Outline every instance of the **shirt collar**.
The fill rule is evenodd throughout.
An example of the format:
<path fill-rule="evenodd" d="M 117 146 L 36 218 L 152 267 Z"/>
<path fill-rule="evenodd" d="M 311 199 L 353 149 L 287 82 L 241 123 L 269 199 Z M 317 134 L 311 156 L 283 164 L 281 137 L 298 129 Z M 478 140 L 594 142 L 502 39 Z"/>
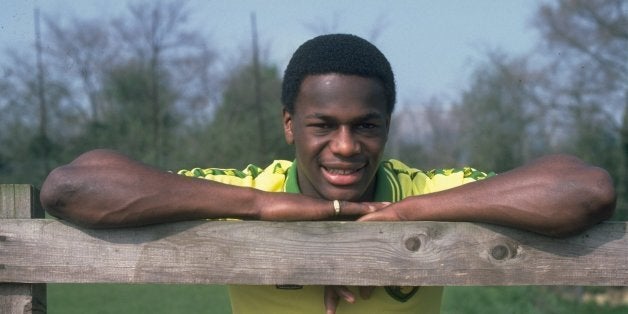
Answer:
<path fill-rule="evenodd" d="M 301 194 L 300 189 L 298 185 L 297 174 L 297 162 L 295 159 L 292 164 L 288 169 L 287 171 L 286 180 L 284 184 L 284 191 L 290 193 L 294 193 Z"/>

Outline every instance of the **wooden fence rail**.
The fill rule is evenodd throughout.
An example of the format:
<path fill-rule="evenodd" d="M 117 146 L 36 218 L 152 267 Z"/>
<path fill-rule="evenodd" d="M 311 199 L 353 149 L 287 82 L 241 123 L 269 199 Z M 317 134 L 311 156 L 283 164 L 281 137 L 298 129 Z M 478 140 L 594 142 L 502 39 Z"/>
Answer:
<path fill-rule="evenodd" d="M 34 213 L 35 202 L 24 202 L 37 194 L 29 186 L 3 185 L 0 189 L 0 216 L 8 219 L 0 219 L 0 283 L 0 313 L 23 313 L 19 311 L 4 311 L 12 294 L 32 296 L 29 307 L 45 309 L 45 283 L 192 283 L 215 284 L 388 285 L 563 285 L 628 286 L 628 242 L 625 222 L 605 222 L 579 235 L 563 239 L 555 239 L 513 229 L 484 224 L 436 222 L 371 222 L 367 223 L 345 222 L 192 221 L 135 228 L 96 230 L 79 228 L 64 222 L 48 219 L 35 219 L 7 213 L 20 206 Z M 37 295 L 40 289 L 44 291 L 43 298 Z"/>

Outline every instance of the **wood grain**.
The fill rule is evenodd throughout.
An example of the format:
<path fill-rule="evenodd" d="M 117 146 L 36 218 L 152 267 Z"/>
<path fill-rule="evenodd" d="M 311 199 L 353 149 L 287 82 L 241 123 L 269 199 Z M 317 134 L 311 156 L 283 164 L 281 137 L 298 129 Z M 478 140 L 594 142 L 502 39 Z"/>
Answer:
<path fill-rule="evenodd" d="M 138 283 L 268 284 L 408 285 L 575 285 L 628 286 L 628 244 L 625 222 L 609 222 L 603 223 L 582 234 L 564 239 L 556 239 L 502 227 L 481 224 L 436 222 L 276 222 L 244 221 L 200 221 L 165 224 L 139 228 L 98 230 L 84 229 L 59 221 L 39 219 L 0 220 L 0 282 L 47 283 L 86 283 L 97 282 Z"/>
<path fill-rule="evenodd" d="M 0 313 L 6 313 L 10 314 L 17 313 L 45 313 L 47 308 L 46 305 L 46 284 L 27 284 L 23 283 L 9 284 L 0 279 Z M 38 191 L 30 185 L 23 184 L 19 185 L 13 184 L 0 184 L 0 220 L 16 218 L 44 218 L 44 213 L 38 200 Z M 0 228 L 0 255 L 5 254 L 2 249 L 6 237 L 2 235 L 2 228 Z M 0 272 L 4 270 L 5 265 L 0 262 Z"/>

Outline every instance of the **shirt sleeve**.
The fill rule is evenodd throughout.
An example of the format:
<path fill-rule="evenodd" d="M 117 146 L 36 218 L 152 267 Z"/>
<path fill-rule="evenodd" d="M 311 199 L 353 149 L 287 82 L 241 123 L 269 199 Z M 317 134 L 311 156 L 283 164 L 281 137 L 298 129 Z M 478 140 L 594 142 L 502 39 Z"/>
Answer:
<path fill-rule="evenodd" d="M 496 174 L 492 172 L 487 173 L 471 167 L 463 167 L 461 168 L 455 168 L 435 169 L 425 172 L 418 170 L 418 173 L 414 177 L 413 184 L 418 190 L 418 194 L 423 194 L 436 192 L 456 187 L 468 183 L 484 179 Z"/>
<path fill-rule="evenodd" d="M 399 185 L 399 190 L 402 191 L 402 198 L 413 195 L 419 195 L 436 192 L 456 187 L 468 183 L 484 179 L 496 174 L 492 172 L 483 172 L 471 167 L 449 168 L 434 169 L 427 171 L 408 166 L 399 160 L 391 159 L 383 163 L 384 167 L 388 169 L 393 173 Z"/>
<path fill-rule="evenodd" d="M 177 174 L 185 176 L 199 178 L 236 186 L 256 188 L 261 190 L 274 192 L 282 190 L 286 175 L 286 169 L 292 164 L 287 161 L 279 160 L 274 162 L 266 168 L 261 168 L 254 165 L 248 165 L 244 170 L 233 169 L 211 168 L 200 168 L 184 169 L 177 171 Z"/>

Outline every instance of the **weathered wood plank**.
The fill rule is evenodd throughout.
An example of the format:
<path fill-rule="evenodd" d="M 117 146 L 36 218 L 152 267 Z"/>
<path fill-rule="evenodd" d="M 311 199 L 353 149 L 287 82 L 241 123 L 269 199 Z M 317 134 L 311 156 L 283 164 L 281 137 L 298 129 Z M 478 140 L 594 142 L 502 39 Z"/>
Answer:
<path fill-rule="evenodd" d="M 46 284 L 24 284 L 20 283 L 14 284 L 3 283 L 4 281 L 0 279 L 0 313 L 5 313 L 9 314 L 18 313 L 45 313 L 47 308 L 46 305 Z M 4 219 L 21 218 L 44 218 L 44 212 L 40 205 L 38 197 L 38 191 L 30 185 L 22 184 L 0 184 L 0 222 Z M 0 248 L 5 238 L 0 234 Z M 3 268 L 3 264 L 0 262 L 0 272 Z"/>
<path fill-rule="evenodd" d="M 46 313 L 46 284 L 4 284 L 0 283 L 0 313 L 9 314 Z"/>
<path fill-rule="evenodd" d="M 45 214 L 38 199 L 38 191 L 30 185 L 24 184 L 0 184 L 0 219 L 25 218 L 43 218 Z"/>
<path fill-rule="evenodd" d="M 628 286 L 628 242 L 625 222 L 606 222 L 580 235 L 564 239 L 555 239 L 498 226 L 466 223 L 424 222 L 367 223 L 347 222 L 274 222 L 228 221 L 186 222 L 127 229 L 101 230 L 81 229 L 58 220 L 0 220 L 0 282 L 77 282 L 248 284 L 289 284 L 402 285 L 571 285 Z"/>

